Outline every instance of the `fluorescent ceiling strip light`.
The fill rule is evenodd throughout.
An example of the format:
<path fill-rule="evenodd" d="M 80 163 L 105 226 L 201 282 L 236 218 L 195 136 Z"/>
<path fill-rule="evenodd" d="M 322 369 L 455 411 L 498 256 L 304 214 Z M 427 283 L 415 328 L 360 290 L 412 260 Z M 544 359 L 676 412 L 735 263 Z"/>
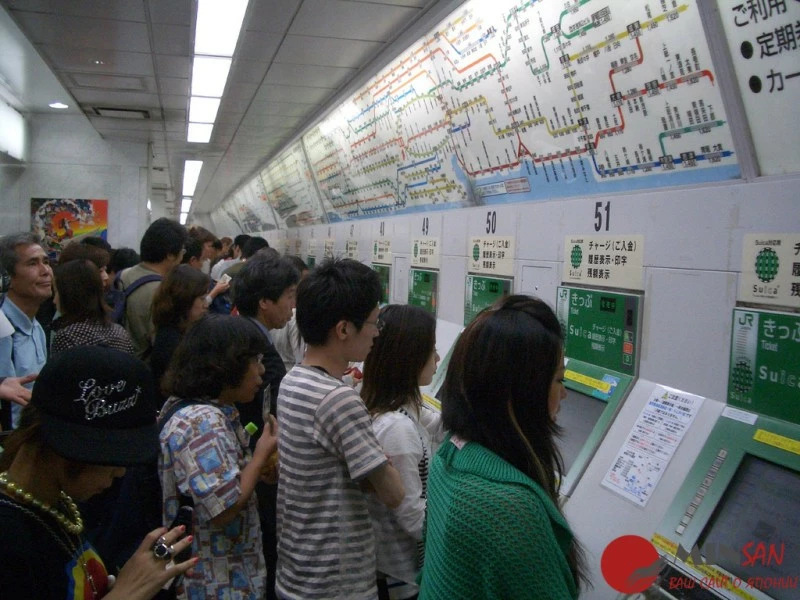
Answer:
<path fill-rule="evenodd" d="M 191 89 L 191 96 L 201 96 L 222 98 L 227 78 L 231 64 L 231 59 L 218 57 L 200 56 L 194 56 Z"/>
<path fill-rule="evenodd" d="M 186 160 L 184 168 L 183 187 L 183 196 L 193 196 L 203 163 L 203 161 L 193 160 Z"/>
<path fill-rule="evenodd" d="M 192 198 L 189 198 L 185 197 L 183 199 L 182 197 L 181 207 L 181 211 L 179 212 L 185 213 L 183 212 L 188 213 L 190 210 L 192 202 Z"/>
<path fill-rule="evenodd" d="M 196 123 L 214 123 L 217 115 L 221 99 L 217 98 L 199 97 L 194 96 L 190 98 L 189 113 L 189 121 Z"/>
<path fill-rule="evenodd" d="M 185 225 L 188 217 L 188 213 L 182 213 L 181 212 L 179 221 L 181 225 Z"/>
<path fill-rule="evenodd" d="M 235 50 L 248 4 L 248 0 L 199 0 L 196 26 L 194 54 L 199 55 L 224 56 L 232 57 Z"/>
<path fill-rule="evenodd" d="M 190 122 L 188 126 L 187 141 L 197 143 L 209 143 L 214 125 L 206 123 L 194 123 Z"/>

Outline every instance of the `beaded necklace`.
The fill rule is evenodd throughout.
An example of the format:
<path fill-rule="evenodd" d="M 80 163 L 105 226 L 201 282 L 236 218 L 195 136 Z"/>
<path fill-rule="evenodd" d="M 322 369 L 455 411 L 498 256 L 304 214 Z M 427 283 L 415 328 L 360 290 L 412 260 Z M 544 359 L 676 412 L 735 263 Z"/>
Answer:
<path fill-rule="evenodd" d="M 93 599 L 99 599 L 100 595 L 93 577 L 85 560 L 80 557 L 79 549 L 83 544 L 79 534 L 68 531 L 61 521 L 47 504 L 37 500 L 35 504 L 34 499 L 30 493 L 24 491 L 12 482 L 8 482 L 6 472 L 0 474 L 0 487 L 13 491 L 16 496 L 37 509 L 53 517 L 64 529 L 60 534 L 35 512 L 16 502 L 5 500 L 0 495 L 0 503 L 14 508 L 24 513 L 39 524 L 53 537 L 68 556 L 74 557 L 80 566 L 91 588 Z M 77 508 L 72 500 L 62 492 L 61 493 L 70 502 L 66 505 L 77 512 Z M 79 543 L 77 547 L 72 539 L 72 535 L 76 535 Z M 78 523 L 82 530 L 82 521 L 77 513 Z"/>
<path fill-rule="evenodd" d="M 59 509 L 37 499 L 30 493 L 26 491 L 12 481 L 9 481 L 7 471 L 0 473 L 0 486 L 27 504 L 31 505 L 35 508 L 51 515 L 69 534 L 78 535 L 83 531 L 83 522 L 76 504 L 67 494 L 61 491 L 59 501 L 64 507 L 69 514 L 66 514 Z"/>

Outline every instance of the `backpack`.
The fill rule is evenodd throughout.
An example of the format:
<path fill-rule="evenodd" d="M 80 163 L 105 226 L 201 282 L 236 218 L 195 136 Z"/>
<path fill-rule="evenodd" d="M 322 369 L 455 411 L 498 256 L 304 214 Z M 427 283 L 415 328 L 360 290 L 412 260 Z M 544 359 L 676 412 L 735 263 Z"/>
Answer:
<path fill-rule="evenodd" d="M 157 274 L 145 275 L 134 281 L 127 287 L 123 289 L 123 284 L 121 280 L 122 270 L 116 274 L 112 287 L 106 296 L 106 301 L 112 309 L 111 318 L 112 322 L 123 325 L 125 320 L 127 300 L 132 294 L 142 286 L 148 283 L 158 281 L 162 281 L 162 276 Z"/>

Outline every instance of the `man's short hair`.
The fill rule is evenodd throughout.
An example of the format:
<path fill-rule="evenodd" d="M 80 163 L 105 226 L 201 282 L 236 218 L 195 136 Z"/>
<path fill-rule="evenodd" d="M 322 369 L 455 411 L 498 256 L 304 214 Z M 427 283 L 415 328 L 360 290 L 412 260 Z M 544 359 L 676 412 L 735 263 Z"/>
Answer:
<path fill-rule="evenodd" d="M 300 281 L 300 275 L 290 262 L 284 258 L 264 252 L 259 252 L 254 257 L 247 261 L 233 280 L 233 302 L 241 315 L 248 317 L 255 317 L 258 313 L 258 304 L 260 300 L 265 299 L 276 302 L 287 289 Z"/>
<path fill-rule="evenodd" d="M 88 245 L 98 247 L 110 253 L 112 249 L 111 245 L 104 239 L 100 237 L 96 236 L 89 236 L 81 239 L 80 244 Z"/>
<path fill-rule="evenodd" d="M 252 236 L 246 242 L 242 248 L 242 259 L 248 259 L 255 255 L 260 249 L 269 248 L 268 242 L 263 238 L 259 236 Z"/>
<path fill-rule="evenodd" d="M 153 222 L 146 230 L 141 240 L 140 249 L 141 260 L 150 263 L 159 263 L 165 260 L 170 255 L 178 256 L 185 245 L 188 238 L 187 230 L 184 226 L 173 220 L 163 217 Z"/>
<path fill-rule="evenodd" d="M 0 239 L 0 267 L 10 276 L 15 275 L 15 268 L 19 258 L 16 249 L 18 246 L 41 245 L 40 241 L 32 232 L 20 232 L 5 236 Z"/>
<path fill-rule="evenodd" d="M 326 343 L 329 333 L 340 320 L 351 321 L 359 331 L 365 321 L 381 300 L 382 288 L 377 273 L 367 266 L 353 259 L 327 259 L 311 270 L 307 277 L 298 284 L 296 304 L 296 321 L 302 337 L 310 345 L 321 346 Z"/>
<path fill-rule="evenodd" d="M 240 249 L 242 249 L 245 243 L 249 240 L 251 236 L 247 234 L 242 234 L 235 236 L 232 244 Z"/>

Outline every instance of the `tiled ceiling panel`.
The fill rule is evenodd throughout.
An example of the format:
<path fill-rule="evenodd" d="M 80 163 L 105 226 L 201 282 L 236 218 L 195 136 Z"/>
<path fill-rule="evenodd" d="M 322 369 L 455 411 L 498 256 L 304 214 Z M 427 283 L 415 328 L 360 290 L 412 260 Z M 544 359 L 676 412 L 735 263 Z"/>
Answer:
<path fill-rule="evenodd" d="M 378 52 L 384 44 L 378 42 L 329 38 L 295 35 L 288 35 L 283 43 L 275 59 L 276 62 L 354 68 L 359 68 Z"/>
<path fill-rule="evenodd" d="M 150 45 L 147 23 L 67 16 L 41 13 L 19 12 L 15 14 L 29 39 L 35 43 L 52 43 L 58 40 L 64 42 L 64 32 L 69 30 L 69 45 L 73 47 L 116 50 L 150 53 Z"/>
<path fill-rule="evenodd" d="M 80 1 L 60 0 L 10 0 L 6 4 L 11 9 L 19 11 L 26 11 L 85 17 L 130 21 L 145 22 L 144 3 L 127 0 L 84 0 Z"/>
<path fill-rule="evenodd" d="M 38 48 L 54 69 L 61 70 L 121 74 L 131 75 L 154 76 L 153 59 L 149 53 L 136 53 L 71 47 L 62 45 L 61 40 L 55 40 L 55 44 L 39 44 Z M 98 59 L 103 64 L 97 64 Z"/>
<path fill-rule="evenodd" d="M 265 81 L 266 83 L 287 85 L 300 85 L 333 89 L 337 89 L 358 71 L 352 68 L 332 67 L 325 67 L 310 65 L 302 65 L 282 63 L 273 63 L 269 69 Z"/>
<path fill-rule="evenodd" d="M 417 9 L 404 7 L 343 0 L 305 0 L 289 31 L 291 35 L 300 35 L 355 40 L 385 42 L 392 38 L 397 29 L 397 23 L 408 21 L 418 13 Z"/>
<path fill-rule="evenodd" d="M 270 0 L 266 1 L 251 2 L 248 13 L 245 28 L 249 30 L 282 34 L 286 32 L 301 4 L 303 0 Z"/>

